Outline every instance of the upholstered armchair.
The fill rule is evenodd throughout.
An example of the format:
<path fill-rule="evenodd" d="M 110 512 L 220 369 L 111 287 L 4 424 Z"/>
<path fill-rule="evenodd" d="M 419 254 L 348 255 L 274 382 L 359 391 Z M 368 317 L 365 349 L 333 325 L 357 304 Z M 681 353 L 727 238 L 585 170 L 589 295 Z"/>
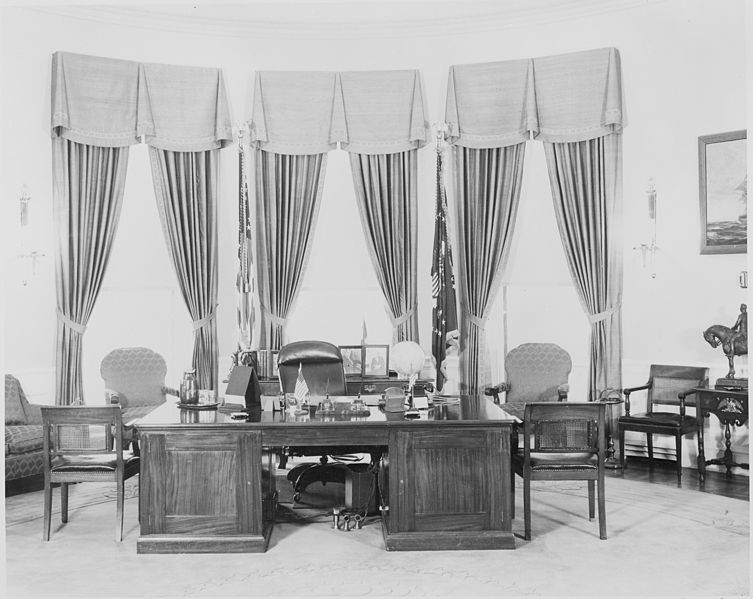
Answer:
<path fill-rule="evenodd" d="M 41 406 L 29 402 L 18 379 L 10 374 L 6 374 L 4 383 L 5 413 L 5 480 L 9 481 L 42 474 L 43 470 L 43 440 Z"/>
<path fill-rule="evenodd" d="M 500 395 L 504 393 L 504 408 L 508 413 L 522 419 L 524 415 L 525 405 L 531 402 L 549 402 L 566 401 L 569 390 L 568 378 L 572 368 L 572 361 L 567 351 L 554 343 L 525 343 L 511 350 L 505 358 L 505 380 L 497 385 L 485 389 L 485 394 L 493 397 L 496 403 L 500 403 Z"/>
<path fill-rule="evenodd" d="M 121 405 L 124 422 L 143 417 L 165 401 L 168 394 L 178 395 L 177 391 L 166 386 L 165 379 L 167 369 L 165 361 L 161 355 L 145 347 L 116 348 L 107 354 L 101 362 L 100 372 L 105 384 L 105 400 L 107 404 Z"/>

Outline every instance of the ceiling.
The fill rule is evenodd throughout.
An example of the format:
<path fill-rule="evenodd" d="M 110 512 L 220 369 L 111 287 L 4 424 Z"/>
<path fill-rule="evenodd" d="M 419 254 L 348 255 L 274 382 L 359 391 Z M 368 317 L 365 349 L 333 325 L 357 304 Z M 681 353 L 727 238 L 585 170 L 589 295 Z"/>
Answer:
<path fill-rule="evenodd" d="M 397 37 L 407 35 L 442 35 L 523 27 L 616 12 L 646 5 L 647 0 L 252 0 L 232 3 L 191 2 L 180 0 L 147 3 L 130 0 L 113 0 L 106 3 L 80 1 L 75 4 L 58 3 L 32 4 L 31 9 L 75 18 L 144 28 L 232 36 L 319 38 Z"/>

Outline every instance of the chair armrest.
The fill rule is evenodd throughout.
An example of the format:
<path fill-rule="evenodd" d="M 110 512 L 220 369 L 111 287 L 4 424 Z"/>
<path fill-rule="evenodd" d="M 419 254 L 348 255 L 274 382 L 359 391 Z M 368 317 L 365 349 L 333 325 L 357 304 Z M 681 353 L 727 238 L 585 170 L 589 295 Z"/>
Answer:
<path fill-rule="evenodd" d="M 622 391 L 625 397 L 625 403 L 624 401 L 625 409 L 625 415 L 630 417 L 630 394 L 635 391 L 644 390 L 648 390 L 651 386 L 651 382 L 649 382 L 640 386 L 625 388 Z"/>
<path fill-rule="evenodd" d="M 563 401 L 567 401 L 569 390 L 569 384 L 563 384 L 558 386 L 557 390 L 558 392 L 558 401 L 562 402 Z"/>
<path fill-rule="evenodd" d="M 26 414 L 26 423 L 30 425 L 40 425 L 43 423 L 42 419 L 41 408 L 42 406 L 38 404 L 27 403 L 24 407 L 24 410 Z"/>
<path fill-rule="evenodd" d="M 123 396 L 120 392 L 110 389 L 105 389 L 105 400 L 107 404 L 121 404 Z"/>
<path fill-rule="evenodd" d="M 680 414 L 683 418 L 685 415 L 685 411 L 686 407 L 685 400 L 687 396 L 691 395 L 695 395 L 697 391 L 694 387 L 681 392 L 678 394 L 678 398 L 680 401 Z"/>
<path fill-rule="evenodd" d="M 177 390 L 173 388 L 166 386 L 162 386 L 162 392 L 166 394 L 167 395 L 172 395 L 176 397 L 180 397 L 180 392 Z"/>
<path fill-rule="evenodd" d="M 499 394 L 502 393 L 507 392 L 510 388 L 509 384 L 502 382 L 497 385 L 485 388 L 484 393 L 485 395 L 494 397 L 494 403 L 499 403 Z"/>

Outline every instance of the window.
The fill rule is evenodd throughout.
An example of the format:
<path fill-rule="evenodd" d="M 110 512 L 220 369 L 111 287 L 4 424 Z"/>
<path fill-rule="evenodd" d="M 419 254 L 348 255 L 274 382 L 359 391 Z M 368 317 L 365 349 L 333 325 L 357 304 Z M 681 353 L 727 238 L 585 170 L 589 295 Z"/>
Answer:
<path fill-rule="evenodd" d="M 487 325 L 487 341 L 489 360 L 489 382 L 496 383 L 504 380 L 504 354 L 515 347 L 526 342 L 551 342 L 560 345 L 572 356 L 573 368 L 570 378 L 570 399 L 586 401 L 587 397 L 589 349 L 589 325 L 572 282 L 557 228 L 543 147 L 540 143 L 527 143 L 520 202 L 509 261 Z"/>

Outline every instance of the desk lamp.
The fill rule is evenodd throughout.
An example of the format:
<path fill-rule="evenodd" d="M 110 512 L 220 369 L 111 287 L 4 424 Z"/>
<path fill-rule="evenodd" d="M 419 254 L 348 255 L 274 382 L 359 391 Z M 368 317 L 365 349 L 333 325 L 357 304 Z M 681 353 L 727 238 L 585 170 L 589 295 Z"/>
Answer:
<path fill-rule="evenodd" d="M 413 388 L 425 360 L 425 353 L 418 343 L 411 341 L 403 341 L 396 344 L 390 351 L 390 368 L 394 370 L 402 376 L 408 378 L 408 388 L 410 396 L 410 407 L 413 407 L 412 399 L 413 395 Z"/>

